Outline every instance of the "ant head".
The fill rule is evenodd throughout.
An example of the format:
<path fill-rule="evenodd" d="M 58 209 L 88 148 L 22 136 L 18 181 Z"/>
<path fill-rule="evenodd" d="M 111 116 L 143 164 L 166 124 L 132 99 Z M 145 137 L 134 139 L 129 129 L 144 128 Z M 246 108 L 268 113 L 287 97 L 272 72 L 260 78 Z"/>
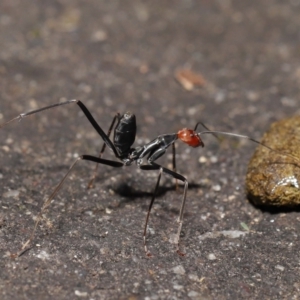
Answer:
<path fill-rule="evenodd" d="M 177 135 L 180 140 L 192 147 L 200 147 L 198 146 L 204 147 L 204 144 L 201 138 L 200 137 L 194 130 L 185 128 L 183 129 L 178 131 Z"/>

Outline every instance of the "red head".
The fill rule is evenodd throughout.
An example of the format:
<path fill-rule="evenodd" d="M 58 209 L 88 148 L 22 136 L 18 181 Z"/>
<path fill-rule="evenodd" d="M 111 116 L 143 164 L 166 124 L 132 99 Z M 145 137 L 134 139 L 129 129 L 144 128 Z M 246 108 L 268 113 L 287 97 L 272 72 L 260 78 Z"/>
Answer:
<path fill-rule="evenodd" d="M 180 140 L 192 147 L 200 147 L 198 146 L 204 147 L 204 144 L 200 137 L 194 130 L 185 128 L 183 129 L 178 131 L 177 135 Z"/>

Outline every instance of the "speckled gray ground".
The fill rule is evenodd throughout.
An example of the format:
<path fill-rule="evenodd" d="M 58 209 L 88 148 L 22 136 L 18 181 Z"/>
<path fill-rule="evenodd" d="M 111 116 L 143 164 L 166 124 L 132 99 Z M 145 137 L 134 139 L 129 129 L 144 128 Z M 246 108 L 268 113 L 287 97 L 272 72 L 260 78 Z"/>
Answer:
<path fill-rule="evenodd" d="M 248 161 L 255 147 L 251 142 L 226 141 L 220 144 L 212 137 L 205 136 L 206 149 L 194 149 L 178 144 L 178 169 L 190 182 L 181 243 L 186 256 L 178 257 L 170 240 L 177 228 L 176 219 L 179 210 L 181 194 L 173 190 L 173 181 L 165 177 L 150 219 L 148 245 L 153 255 L 151 259 L 145 257 L 142 242 L 142 231 L 151 191 L 154 187 L 156 174 L 138 172 L 134 166 L 123 171 L 101 166 L 94 189 L 85 190 L 93 169 L 93 164 L 83 162 L 78 165 L 46 214 L 34 241 L 34 247 L 14 261 L 8 255 L 17 250 L 29 235 L 44 199 L 53 189 L 78 154 L 96 154 L 102 143 L 77 106 L 71 105 L 42 113 L 0 129 L 0 230 L 0 299 L 298 299 L 300 294 L 299 212 L 279 212 L 275 214 L 255 208 L 247 200 L 244 193 L 244 178 Z M 200 119 L 212 128 L 243 133 L 259 138 L 272 121 L 299 112 L 300 54 L 300 1 L 250 0 L 214 1 L 200 0 L 138 1 L 2 0 L 0 6 L 0 123 L 25 111 L 59 102 L 63 99 L 79 98 L 89 107 L 105 131 L 115 112 L 130 110 L 136 113 L 139 127 L 137 142 L 142 143 L 163 133 L 173 132 L 183 127 L 192 127 Z M 208 83 L 206 87 L 187 92 L 174 79 L 174 70 L 187 67 L 203 75 Z M 170 159 L 168 155 L 160 161 L 168 166 Z M 241 232 L 235 239 L 228 231 Z"/>

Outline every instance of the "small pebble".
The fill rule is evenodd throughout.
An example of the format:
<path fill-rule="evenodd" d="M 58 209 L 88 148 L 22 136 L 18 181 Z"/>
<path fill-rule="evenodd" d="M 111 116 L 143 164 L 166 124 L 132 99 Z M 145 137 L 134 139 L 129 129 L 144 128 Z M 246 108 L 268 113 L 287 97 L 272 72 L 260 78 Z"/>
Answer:
<path fill-rule="evenodd" d="M 200 162 L 198 163 L 206 163 L 207 162 L 207 158 L 205 156 L 201 156 L 198 161 Z"/>
<path fill-rule="evenodd" d="M 5 198 L 18 198 L 20 193 L 18 190 L 11 190 L 6 192 L 3 194 L 4 199 Z"/>
<path fill-rule="evenodd" d="M 182 265 L 179 265 L 177 266 L 172 269 L 174 271 L 172 272 L 179 275 L 183 275 L 185 274 L 185 270 Z"/>
<path fill-rule="evenodd" d="M 207 258 L 210 260 L 216 260 L 216 256 L 212 253 L 210 254 L 209 254 Z"/>
<path fill-rule="evenodd" d="M 212 188 L 213 190 L 217 192 L 221 191 L 221 186 L 219 185 L 214 185 Z"/>
<path fill-rule="evenodd" d="M 285 268 L 284 267 L 280 265 L 276 265 L 275 268 L 276 269 L 281 270 L 279 271 L 284 271 Z"/>

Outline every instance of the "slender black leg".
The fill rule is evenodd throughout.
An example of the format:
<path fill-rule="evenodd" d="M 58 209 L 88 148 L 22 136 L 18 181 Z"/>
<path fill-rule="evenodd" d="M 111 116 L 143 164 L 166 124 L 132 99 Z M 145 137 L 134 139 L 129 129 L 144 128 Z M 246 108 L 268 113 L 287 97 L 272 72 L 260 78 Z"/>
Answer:
<path fill-rule="evenodd" d="M 73 100 L 69 100 L 64 102 L 59 103 L 48 106 L 35 110 L 25 113 L 20 114 L 16 117 L 0 125 L 0 130 L 3 127 L 16 120 L 20 121 L 24 118 L 26 117 L 42 111 L 50 109 L 55 107 L 64 105 L 72 103 L 79 101 L 74 99 Z"/>
<path fill-rule="evenodd" d="M 188 187 L 188 182 L 186 178 L 180 174 L 171 170 L 168 169 L 154 162 L 151 162 L 151 165 L 143 165 L 139 167 L 143 170 L 159 170 L 159 173 L 157 181 L 153 195 L 149 206 L 145 223 L 143 236 L 144 244 L 145 251 L 147 256 L 151 256 L 151 254 L 147 248 L 146 243 L 146 234 L 148 222 L 150 214 L 156 195 L 162 173 L 165 173 L 171 175 L 172 177 L 181 181 L 184 183 L 184 189 L 180 211 L 178 219 L 179 226 L 177 232 L 175 241 L 177 249 L 177 253 L 182 256 L 184 255 L 179 249 L 179 244 L 181 229 L 182 229 L 183 217 L 184 208 L 186 200 L 186 196 Z"/>
<path fill-rule="evenodd" d="M 66 174 L 65 175 L 56 187 L 52 193 L 47 199 L 44 203 L 39 214 L 38 215 L 36 219 L 34 227 L 31 234 L 29 238 L 23 245 L 19 253 L 12 255 L 14 257 L 20 256 L 23 253 L 28 249 L 28 247 L 33 240 L 37 227 L 40 222 L 42 218 L 42 215 L 44 212 L 49 206 L 54 198 L 62 187 L 65 181 L 70 173 L 73 169 L 77 162 L 81 160 L 86 160 L 111 166 L 112 167 L 123 167 L 123 163 L 121 162 L 108 160 L 93 156 L 87 155 L 82 155 L 76 159 L 70 167 Z"/>
<path fill-rule="evenodd" d="M 94 128 L 102 138 L 107 146 L 112 150 L 117 158 L 119 158 L 120 157 L 118 153 L 116 148 L 109 138 L 98 124 L 95 120 L 94 118 L 86 107 L 80 100 L 75 100 L 78 102 L 76 102 L 86 116 L 89 121 Z"/>
<path fill-rule="evenodd" d="M 89 189 L 93 187 L 94 181 L 96 177 L 98 169 L 99 164 L 97 163 L 94 170 L 93 174 L 88 184 L 87 188 Z M 120 114 L 118 112 L 114 117 L 109 129 L 107 133 L 108 138 L 110 138 L 110 135 L 117 119 L 120 118 Z M 103 145 L 100 152 L 98 157 L 101 158 L 106 148 L 106 143 L 103 143 Z"/>
<path fill-rule="evenodd" d="M 176 150 L 175 143 L 173 143 L 172 146 L 172 165 L 173 169 L 172 169 L 175 173 L 176 171 Z M 175 189 L 178 190 L 178 181 L 175 177 Z"/>
<path fill-rule="evenodd" d="M 154 191 L 152 195 L 152 198 L 150 203 L 149 206 L 145 222 L 143 236 L 144 247 L 146 255 L 150 258 L 151 254 L 147 247 L 146 242 L 146 237 L 148 222 L 150 214 L 155 198 L 160 181 L 163 168 L 159 168 L 159 173 Z M 143 170 L 157 170 L 157 168 L 156 166 L 154 167 L 150 165 L 139 166 Z"/>
<path fill-rule="evenodd" d="M 12 119 L 0 125 L 0 129 L 5 126 L 14 121 L 17 120 L 21 121 L 22 119 L 26 117 L 52 108 L 69 104 L 74 103 L 76 103 L 81 109 L 91 124 L 97 132 L 102 138 L 107 146 L 111 149 L 112 149 L 116 157 L 119 158 L 119 155 L 113 143 L 112 142 L 102 129 L 95 120 L 94 118 L 86 107 L 81 101 L 76 99 L 66 101 L 48 106 L 35 110 L 25 113 L 23 113 Z"/>

